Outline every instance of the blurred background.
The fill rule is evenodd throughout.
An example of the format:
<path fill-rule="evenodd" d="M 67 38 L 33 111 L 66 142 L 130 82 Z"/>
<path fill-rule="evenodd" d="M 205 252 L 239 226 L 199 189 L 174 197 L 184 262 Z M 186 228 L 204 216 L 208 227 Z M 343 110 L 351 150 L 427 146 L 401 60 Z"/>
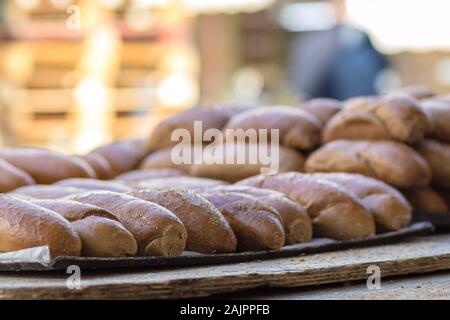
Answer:
<path fill-rule="evenodd" d="M 29 145 L 45 146 L 68 152 L 85 152 L 100 144 L 115 140 L 145 136 L 160 119 L 178 111 L 197 105 L 211 105 L 235 101 L 250 103 L 295 105 L 306 99 L 320 96 L 342 99 L 357 95 L 371 95 L 386 92 L 405 85 L 424 84 L 441 93 L 450 92 L 450 0 L 333 0 L 329 1 L 219 0 L 0 0 L 0 144 L 6 146 Z"/>

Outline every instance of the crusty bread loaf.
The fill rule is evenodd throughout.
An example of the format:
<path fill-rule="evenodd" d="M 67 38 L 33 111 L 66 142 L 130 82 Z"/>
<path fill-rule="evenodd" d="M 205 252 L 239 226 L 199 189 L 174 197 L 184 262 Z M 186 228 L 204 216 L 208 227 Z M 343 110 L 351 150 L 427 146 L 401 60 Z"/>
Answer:
<path fill-rule="evenodd" d="M 313 233 L 312 223 L 305 209 L 301 205 L 287 197 L 285 194 L 273 190 L 256 188 L 244 186 L 230 185 L 214 187 L 210 192 L 231 192 L 250 195 L 256 197 L 270 205 L 278 212 L 282 219 L 286 237 L 286 243 L 291 244 L 302 243 L 311 240 Z"/>
<path fill-rule="evenodd" d="M 356 196 L 346 191 L 341 187 L 333 182 L 310 175 L 294 172 L 278 173 L 272 176 L 257 176 L 243 180 L 236 184 L 242 185 L 275 190 L 283 193 L 301 205 L 304 206 L 312 220 L 314 229 L 314 235 L 341 240 L 358 239 L 367 237 L 375 234 L 375 224 L 373 215 Z"/>
<path fill-rule="evenodd" d="M 416 85 L 414 86 L 409 86 L 400 88 L 395 91 L 398 93 L 407 94 L 415 98 L 416 99 L 420 100 L 428 98 L 435 96 L 435 92 L 432 89 L 425 86 Z"/>
<path fill-rule="evenodd" d="M 230 224 L 237 238 L 237 246 L 239 251 L 254 251 L 272 249 L 280 249 L 285 243 L 285 236 L 281 218 L 274 208 L 273 208 L 266 203 L 253 196 L 230 192 L 214 192 L 202 194 L 217 207 Z"/>
<path fill-rule="evenodd" d="M 41 246 L 48 246 L 51 254 L 53 257 L 65 255 L 68 256 L 79 256 L 81 249 L 81 242 L 75 230 L 68 221 L 56 213 L 21 199 L 6 195 L 0 195 L 0 252 L 6 252 Z"/>
<path fill-rule="evenodd" d="M 314 115 L 321 121 L 322 125 L 325 125 L 332 116 L 341 110 L 343 106 L 341 102 L 337 100 L 326 98 L 315 98 L 304 103 L 300 105 L 300 108 Z"/>
<path fill-rule="evenodd" d="M 113 178 L 114 174 L 111 164 L 105 159 L 102 155 L 94 153 L 91 153 L 86 155 L 78 156 L 79 157 L 85 161 L 92 167 L 95 172 L 98 179 L 109 179 Z"/>
<path fill-rule="evenodd" d="M 82 203 L 70 200 L 62 199 L 34 199 L 29 202 L 45 208 L 55 212 L 63 216 L 67 220 L 71 222 L 79 220 L 86 218 L 90 216 L 97 216 L 106 218 L 114 220 L 118 220 L 111 212 L 103 208 L 86 203 Z"/>
<path fill-rule="evenodd" d="M 16 189 L 11 192 L 12 195 L 18 195 L 25 196 L 30 198 L 43 199 L 56 199 L 63 198 L 67 196 L 87 191 L 84 189 L 72 187 L 66 187 L 54 185 L 44 185 L 38 184 L 40 185 L 34 185 L 21 187 Z"/>
<path fill-rule="evenodd" d="M 91 257 L 113 257 L 134 256 L 137 252 L 137 244 L 132 234 L 123 226 L 117 221 L 102 217 L 96 216 L 89 216 L 89 217 L 73 222 L 72 225 L 78 233 L 82 243 L 82 248 L 81 252 L 82 256 Z"/>
<path fill-rule="evenodd" d="M 122 224 L 134 237 L 138 244 L 139 255 L 170 256 L 177 256 L 181 254 L 185 248 L 187 236 L 185 228 L 180 220 L 170 211 L 158 205 L 129 195 L 107 191 L 91 191 L 85 193 L 74 195 L 67 199 L 94 205 L 107 209 L 116 216 Z"/>
<path fill-rule="evenodd" d="M 165 169 L 158 169 L 136 170 L 131 171 L 121 174 L 114 179 L 123 182 L 129 182 L 147 180 L 159 178 L 182 176 L 186 174 L 180 170 L 167 168 Z"/>
<path fill-rule="evenodd" d="M 338 184 L 344 189 L 355 194 L 361 199 L 365 206 L 371 210 L 374 216 L 378 231 L 393 230 L 398 230 L 407 226 L 411 222 L 412 216 L 412 208 L 408 202 L 399 191 L 385 183 L 378 180 L 357 174 L 339 173 L 326 173 L 322 174 L 314 174 L 314 176 L 328 180 Z"/>
<path fill-rule="evenodd" d="M 444 142 L 450 143 L 450 100 L 440 99 L 434 98 L 436 99 L 428 99 L 421 102 L 421 108 L 428 113 L 431 120 L 432 125 L 433 129 L 430 135 L 433 139 Z"/>
<path fill-rule="evenodd" d="M 322 139 L 325 143 L 333 140 L 346 139 L 355 140 L 370 139 L 374 140 L 379 139 L 392 139 L 409 143 L 413 143 L 421 140 L 429 129 L 430 125 L 428 117 L 422 110 L 416 100 L 408 96 L 400 95 L 396 95 L 373 99 L 355 101 L 331 118 L 326 125 L 322 135 Z"/>
<path fill-rule="evenodd" d="M 12 165 L 4 160 L 0 159 L 0 192 L 8 192 L 17 188 L 24 186 L 36 184 L 34 180 L 29 174 L 22 170 Z"/>
<path fill-rule="evenodd" d="M 357 173 L 378 179 L 399 188 L 411 188 L 427 186 L 431 179 L 431 170 L 425 160 L 416 152 L 408 146 L 398 142 L 385 140 L 373 141 L 360 141 L 338 140 L 329 143 L 312 153 L 306 161 L 305 168 L 307 172 L 338 172 Z"/>
<path fill-rule="evenodd" d="M 178 188 L 190 190 L 197 190 L 227 184 L 227 182 L 219 180 L 186 176 L 179 177 L 171 177 L 145 180 L 138 182 L 135 188 L 140 189 L 165 188 L 163 187 L 171 188 Z"/>
<path fill-rule="evenodd" d="M 3 159 L 29 174 L 37 183 L 44 184 L 50 184 L 63 179 L 79 177 L 86 178 L 92 178 L 96 175 L 92 168 L 84 161 L 74 156 L 65 155 L 57 152 L 39 148 L 13 148 L 7 149 L 5 148 L 0 150 L 0 159 Z"/>
<path fill-rule="evenodd" d="M 450 188 L 450 144 L 444 143 L 439 142 L 431 140 L 422 140 L 416 147 L 416 149 L 421 156 L 426 160 L 430 167 L 432 172 L 432 182 L 436 185 L 441 187 Z"/>
<path fill-rule="evenodd" d="M 55 185 L 65 187 L 71 187 L 78 188 L 86 190 L 103 190 L 117 192 L 128 192 L 132 190 L 132 188 L 118 181 L 113 181 L 109 180 L 109 181 L 93 179 L 81 178 L 74 178 L 62 180 L 54 184 Z"/>
<path fill-rule="evenodd" d="M 414 208 L 414 209 L 430 213 L 439 214 L 450 213 L 449 207 L 446 202 L 440 194 L 435 190 L 429 187 L 422 187 L 424 188 L 419 188 L 407 190 L 402 191 L 404 194 Z"/>
<path fill-rule="evenodd" d="M 187 231 L 187 237 L 186 250 L 193 251 L 204 253 L 223 253 L 234 252 L 236 249 L 237 241 L 232 229 L 220 212 L 207 200 L 195 193 L 186 190 L 170 188 L 156 189 L 137 190 L 130 193 L 129 194 L 138 198 L 158 204 L 166 208 L 175 214 L 183 223 Z"/>
<path fill-rule="evenodd" d="M 224 128 L 225 135 L 228 131 L 234 135 L 238 129 L 246 130 L 250 129 L 259 130 L 263 129 L 267 130 L 268 135 L 267 139 L 268 143 L 272 140 L 271 129 L 277 129 L 279 141 L 275 142 L 286 146 L 303 150 L 309 150 L 318 146 L 320 142 L 321 124 L 320 120 L 308 112 L 298 108 L 286 107 L 277 107 L 266 107 L 254 108 L 233 116 L 227 123 Z"/>

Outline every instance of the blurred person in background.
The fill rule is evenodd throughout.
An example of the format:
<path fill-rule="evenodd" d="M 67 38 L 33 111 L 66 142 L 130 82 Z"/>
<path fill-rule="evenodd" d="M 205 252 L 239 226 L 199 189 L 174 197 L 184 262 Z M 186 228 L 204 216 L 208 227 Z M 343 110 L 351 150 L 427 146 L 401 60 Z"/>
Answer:
<path fill-rule="evenodd" d="M 334 27 L 326 30 L 303 32 L 294 36 L 290 57 L 291 82 L 296 90 L 303 98 L 326 97 L 342 100 L 359 95 L 373 95 L 377 93 L 375 83 L 378 74 L 387 67 L 387 59 L 374 48 L 367 34 L 346 23 L 347 19 L 345 0 L 330 0 L 336 18 Z"/>

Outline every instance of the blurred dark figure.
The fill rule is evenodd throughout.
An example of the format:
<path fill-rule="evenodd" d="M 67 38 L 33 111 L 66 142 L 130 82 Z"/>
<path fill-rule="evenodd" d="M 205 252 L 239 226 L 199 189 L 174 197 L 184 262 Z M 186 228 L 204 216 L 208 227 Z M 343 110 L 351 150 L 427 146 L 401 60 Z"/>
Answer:
<path fill-rule="evenodd" d="M 291 77 L 295 87 L 305 98 L 326 97 L 342 100 L 359 95 L 373 95 L 377 93 L 375 87 L 375 80 L 379 72 L 387 67 L 387 59 L 374 48 L 367 34 L 351 26 L 345 24 L 346 10 L 344 0 L 331 0 L 332 4 L 336 11 L 337 25 L 330 30 L 306 32 L 295 36 L 292 43 L 290 62 L 292 72 Z"/>

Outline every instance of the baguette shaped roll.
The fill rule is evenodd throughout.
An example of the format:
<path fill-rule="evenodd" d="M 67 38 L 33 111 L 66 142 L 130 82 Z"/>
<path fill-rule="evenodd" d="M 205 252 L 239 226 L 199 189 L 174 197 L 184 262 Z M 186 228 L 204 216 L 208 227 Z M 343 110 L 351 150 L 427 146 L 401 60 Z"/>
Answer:
<path fill-rule="evenodd" d="M 432 182 L 436 185 L 441 187 L 450 188 L 450 144 L 437 142 L 432 140 L 423 140 L 417 145 L 416 149 L 421 156 L 426 160 L 430 167 L 432 172 Z"/>
<path fill-rule="evenodd" d="M 63 256 L 79 256 L 81 249 L 81 242 L 76 232 L 69 222 L 58 214 L 54 212 L 36 205 L 24 200 L 6 195 L 0 195 L 0 252 L 6 252 L 19 250 L 41 246 L 48 246 L 52 257 Z"/>
<path fill-rule="evenodd" d="M 92 157 L 92 154 L 100 155 L 101 156 L 108 161 L 112 169 L 112 176 L 114 177 L 122 173 L 135 169 L 136 167 L 146 154 L 145 148 L 140 140 L 124 140 L 122 141 L 114 142 L 97 148 L 90 152 L 86 157 Z"/>
<path fill-rule="evenodd" d="M 178 188 L 190 190 L 195 190 L 214 187 L 227 184 L 227 182 L 213 179 L 192 177 L 186 176 L 180 177 L 169 177 L 165 178 L 153 179 L 141 181 L 134 187 L 137 189 L 141 189 L 164 188 Z"/>
<path fill-rule="evenodd" d="M 139 170 L 135 170 L 127 172 L 116 177 L 115 179 L 123 182 L 148 180 L 158 178 L 173 177 L 186 175 L 180 170 L 167 168 L 165 169 L 157 169 Z"/>
<path fill-rule="evenodd" d="M 430 135 L 430 137 L 439 141 L 450 143 L 450 100 L 427 99 L 421 103 L 421 108 L 429 114 L 433 128 L 432 132 Z"/>
<path fill-rule="evenodd" d="M 107 218 L 113 220 L 117 220 L 117 218 L 109 211 L 103 208 L 89 204 L 77 202 L 76 201 L 61 199 L 34 199 L 29 201 L 36 205 L 43 207 L 59 214 L 71 223 L 78 220 L 84 219 L 91 216 L 95 216 Z"/>
<path fill-rule="evenodd" d="M 433 97 L 436 93 L 431 89 L 425 86 L 407 86 L 396 90 L 397 93 L 410 95 L 411 96 L 418 100 L 421 100 Z"/>
<path fill-rule="evenodd" d="M 123 226 L 117 221 L 102 217 L 96 216 L 89 216 L 89 217 L 73 222 L 72 225 L 78 233 L 82 243 L 81 255 L 87 257 L 118 257 L 135 256 L 137 252 L 137 244 L 132 234 Z"/>
<path fill-rule="evenodd" d="M 244 251 L 273 250 L 281 248 L 285 243 L 285 236 L 282 221 L 276 210 L 264 202 L 253 196 L 230 192 L 204 193 L 203 196 L 215 205 L 230 224 L 237 238 L 238 251 Z"/>
<path fill-rule="evenodd" d="M 185 248 L 187 235 L 185 227 L 179 219 L 170 211 L 158 205 L 129 195 L 107 191 L 92 191 L 80 194 L 68 197 L 68 199 L 101 207 L 109 211 L 118 218 L 119 222 L 133 235 L 138 244 L 138 251 L 140 255 L 163 256 L 177 256 L 181 254 Z"/>
<path fill-rule="evenodd" d="M 425 212 L 437 214 L 445 214 L 450 212 L 449 208 L 446 202 L 442 196 L 435 190 L 429 187 L 423 187 L 425 188 L 420 188 L 405 190 L 403 192 L 405 196 L 409 201 L 414 208 L 414 209 L 419 210 Z"/>
<path fill-rule="evenodd" d="M 341 240 L 359 239 L 371 236 L 375 234 L 375 222 L 372 214 L 356 196 L 351 193 L 347 192 L 336 184 L 332 182 L 309 175 L 293 172 L 281 173 L 271 176 L 257 176 L 240 181 L 237 185 L 242 185 L 274 190 L 284 193 L 290 198 L 296 201 L 306 209 L 312 221 L 315 235 L 325 237 Z"/>
<path fill-rule="evenodd" d="M 361 199 L 365 206 L 371 210 L 374 216 L 377 227 L 380 231 L 391 230 L 398 230 L 403 228 L 410 224 L 412 217 L 412 209 L 409 203 L 399 191 L 385 183 L 375 179 L 356 174 L 340 173 L 327 173 L 323 174 L 316 174 L 312 175 L 336 183 L 344 189 L 355 194 Z"/>
<path fill-rule="evenodd" d="M 85 155 L 81 156 L 77 156 L 87 162 L 93 169 L 95 171 L 97 179 L 110 179 L 114 177 L 114 174 L 113 169 L 111 165 L 102 155 L 94 153 L 92 153 Z"/>
<path fill-rule="evenodd" d="M 325 98 L 316 98 L 303 103 L 300 107 L 301 109 L 306 111 L 310 113 L 320 120 L 322 125 L 326 124 L 330 118 L 341 110 L 343 106 L 342 102 L 333 99 Z"/>
<path fill-rule="evenodd" d="M 190 134 L 193 140 L 194 138 L 194 121 L 201 121 L 203 132 L 211 128 L 220 129 L 226 124 L 234 112 L 230 110 L 218 108 L 198 107 L 178 113 L 163 120 L 155 127 L 150 136 L 148 143 L 148 151 L 154 151 L 160 149 L 168 148 L 178 143 L 175 141 L 171 141 L 172 133 L 177 129 L 186 129 Z M 201 143 L 199 140 L 194 143 Z"/>
<path fill-rule="evenodd" d="M 429 166 L 426 162 L 418 153 L 408 146 L 398 142 L 385 140 L 369 141 L 360 141 L 339 140 L 328 143 L 311 154 L 307 160 L 305 166 L 306 172 L 339 172 L 356 173 L 375 178 L 382 181 L 399 188 L 411 188 L 427 186 L 431 179 L 431 171 Z"/>
<path fill-rule="evenodd" d="M 11 192 L 12 195 L 18 195 L 25 196 L 30 198 L 43 199 L 56 199 L 63 198 L 67 196 L 79 193 L 85 192 L 86 189 L 71 187 L 66 187 L 54 185 L 33 185 L 21 187 L 16 189 Z"/>
<path fill-rule="evenodd" d="M 187 240 L 186 249 L 190 251 L 194 251 L 202 253 L 227 253 L 236 251 L 237 241 L 233 231 L 227 221 L 222 215 L 218 209 L 214 207 L 211 203 L 196 193 L 186 190 L 169 188 L 163 189 L 155 189 L 137 190 L 130 193 L 132 196 L 161 205 L 175 214 L 183 223 L 187 231 Z"/>
<path fill-rule="evenodd" d="M 88 178 L 95 177 L 95 173 L 91 167 L 84 161 L 74 156 L 70 156 L 49 150 L 37 148 L 13 148 L 9 149 L 0 149 L 0 158 L 5 160 L 32 176 L 35 181 L 40 184 L 50 184 L 63 179 L 79 177 Z"/>
<path fill-rule="evenodd" d="M 266 129 L 268 133 L 268 141 L 271 141 L 271 129 L 279 129 L 280 144 L 290 147 L 303 150 L 309 150 L 318 146 L 320 142 L 321 124 L 320 120 L 308 112 L 297 108 L 287 107 L 262 107 L 252 109 L 248 111 L 240 113 L 232 117 L 224 127 L 225 132 L 229 129 L 240 129 L 244 130 L 253 129 L 255 130 Z"/>
<path fill-rule="evenodd" d="M 4 160 L 0 159 L 0 192 L 8 192 L 17 188 L 24 186 L 36 184 L 34 180 L 29 174 L 22 170 L 12 165 Z"/>
<path fill-rule="evenodd" d="M 231 192 L 250 195 L 264 201 L 271 206 L 278 212 L 282 219 L 286 236 L 286 243 L 289 244 L 303 243 L 311 240 L 313 235 L 312 222 L 303 206 L 292 200 L 282 193 L 273 190 L 233 185 L 229 185 L 225 186 L 219 186 L 212 189 L 211 192 Z"/>
<path fill-rule="evenodd" d="M 86 190 L 101 190 L 117 192 L 128 192 L 132 190 L 132 188 L 128 186 L 117 181 L 108 181 L 92 179 L 82 178 L 74 178 L 62 180 L 54 184 L 55 185 L 65 187 L 71 187 L 78 188 Z"/>
<path fill-rule="evenodd" d="M 414 143 L 422 139 L 429 129 L 430 125 L 429 120 L 427 116 L 420 107 L 416 100 L 408 96 L 394 95 L 396 96 L 388 96 L 378 99 L 354 102 L 337 114 L 331 118 L 325 127 L 322 135 L 322 139 L 325 143 L 333 140 L 346 139 L 354 140 L 363 139 L 392 139 L 409 143 Z"/>

